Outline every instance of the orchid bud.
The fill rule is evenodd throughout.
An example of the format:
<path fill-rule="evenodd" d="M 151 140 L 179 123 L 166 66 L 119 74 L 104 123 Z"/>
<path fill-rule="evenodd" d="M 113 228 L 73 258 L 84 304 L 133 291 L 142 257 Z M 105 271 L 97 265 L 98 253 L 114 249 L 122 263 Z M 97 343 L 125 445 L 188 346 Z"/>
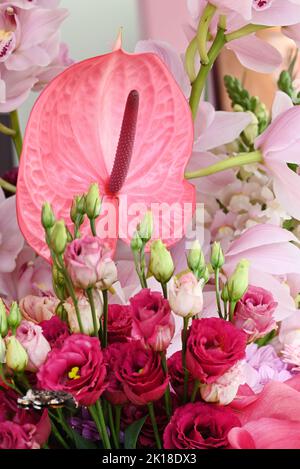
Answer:
<path fill-rule="evenodd" d="M 0 299 L 0 335 L 1 337 L 5 337 L 7 335 L 8 331 L 8 323 L 6 309 L 5 305 L 2 299 Z"/>
<path fill-rule="evenodd" d="M 142 241 L 146 244 L 151 238 L 153 233 L 154 225 L 153 219 L 153 215 L 151 211 L 148 211 L 139 225 L 138 224 L 137 231 L 139 236 Z"/>
<path fill-rule="evenodd" d="M 90 220 L 96 219 L 100 215 L 101 209 L 101 201 L 99 191 L 99 187 L 97 183 L 93 183 L 90 187 L 86 197 L 86 204 L 85 208 L 86 212 L 87 215 Z"/>
<path fill-rule="evenodd" d="M 215 270 L 220 269 L 222 268 L 225 262 L 225 260 L 222 248 L 220 243 L 218 242 L 214 242 L 213 247 L 212 245 L 211 262 L 212 268 Z"/>
<path fill-rule="evenodd" d="M 134 235 L 134 236 L 131 241 L 131 250 L 134 252 L 140 252 L 143 246 L 143 242 L 140 237 L 138 233 L 136 232 Z"/>
<path fill-rule="evenodd" d="M 249 111 L 248 114 L 251 116 L 252 120 L 250 124 L 244 129 L 243 134 L 246 139 L 247 143 L 250 145 L 252 145 L 259 134 L 259 123 L 258 119 L 255 114 Z"/>
<path fill-rule="evenodd" d="M 64 253 L 67 243 L 68 238 L 65 224 L 66 223 L 62 220 L 56 222 L 52 230 L 51 235 L 51 244 L 52 248 L 56 254 L 60 255 Z"/>
<path fill-rule="evenodd" d="M 7 343 L 6 362 L 7 366 L 11 369 L 16 372 L 20 372 L 24 371 L 28 363 L 28 356 L 26 351 L 19 341 L 15 336 L 12 336 L 7 339 L 6 345 Z"/>
<path fill-rule="evenodd" d="M 175 270 L 174 265 L 171 254 L 161 240 L 157 240 L 152 243 L 151 248 L 150 263 L 149 268 L 151 272 L 157 281 L 161 283 L 167 283 L 171 278 Z"/>
<path fill-rule="evenodd" d="M 18 305 L 17 302 L 13 302 L 10 308 L 10 312 L 8 318 L 8 325 L 11 329 L 14 335 L 16 330 L 20 324 L 22 320 L 22 316 Z"/>
<path fill-rule="evenodd" d="M 6 347 L 4 339 L 0 336 L 0 366 L 5 363 L 6 363 Z"/>
<path fill-rule="evenodd" d="M 236 302 L 240 300 L 248 289 L 249 281 L 249 267 L 250 263 L 246 258 L 240 261 L 231 277 L 228 280 L 228 290 L 229 300 L 232 302 Z"/>
<path fill-rule="evenodd" d="M 204 255 L 200 244 L 198 240 L 196 240 L 193 244 L 191 249 L 189 252 L 187 260 L 189 269 L 196 275 L 198 279 L 202 278 L 203 273 L 205 272 L 206 266 Z"/>
<path fill-rule="evenodd" d="M 45 230 L 47 230 L 51 229 L 54 225 L 56 220 L 55 217 L 54 213 L 51 206 L 48 202 L 46 202 L 43 204 L 42 211 L 42 217 L 41 215 L 42 226 L 43 226 Z"/>

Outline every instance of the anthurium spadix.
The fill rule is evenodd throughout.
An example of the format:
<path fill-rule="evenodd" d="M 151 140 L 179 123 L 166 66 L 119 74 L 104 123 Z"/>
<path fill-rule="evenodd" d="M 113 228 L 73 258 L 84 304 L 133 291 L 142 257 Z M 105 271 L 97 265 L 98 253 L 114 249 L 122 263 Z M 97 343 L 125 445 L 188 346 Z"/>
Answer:
<path fill-rule="evenodd" d="M 103 199 L 102 214 L 97 223 L 96 229 L 99 236 L 110 240 L 113 248 L 119 236 L 128 243 L 137 223 L 148 209 L 153 211 L 155 232 L 168 246 L 178 240 L 179 225 L 187 225 L 191 218 L 195 203 L 195 188 L 184 179 L 184 170 L 191 155 L 193 143 L 193 125 L 189 106 L 173 77 L 158 56 L 152 53 L 128 54 L 118 47 L 114 52 L 75 64 L 51 82 L 39 98 L 31 114 L 26 132 L 20 167 L 17 196 L 18 220 L 24 236 L 29 244 L 41 255 L 47 258 L 49 254 L 40 222 L 41 205 L 46 201 L 51 203 L 58 219 L 64 219 L 70 228 L 69 213 L 73 196 L 87 192 L 91 183 L 97 182 Z M 165 230 L 166 216 L 157 206 L 170 207 L 169 230 Z M 87 222 L 82 228 L 82 234 L 86 234 L 89 228 Z M 185 206 L 193 207 L 186 215 Z M 138 217 L 139 210 L 144 212 Z"/>

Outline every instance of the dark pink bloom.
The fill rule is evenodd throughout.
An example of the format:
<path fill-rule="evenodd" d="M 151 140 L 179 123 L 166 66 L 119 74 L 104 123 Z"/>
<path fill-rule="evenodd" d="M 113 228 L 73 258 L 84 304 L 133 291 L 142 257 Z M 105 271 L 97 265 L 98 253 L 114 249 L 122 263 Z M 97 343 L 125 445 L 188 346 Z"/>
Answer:
<path fill-rule="evenodd" d="M 125 342 L 131 337 L 132 327 L 132 321 L 131 306 L 126 305 L 111 304 L 108 308 L 108 343 L 121 342 Z"/>
<path fill-rule="evenodd" d="M 105 381 L 106 377 L 106 367 L 98 339 L 80 334 L 74 334 L 66 339 L 61 349 L 55 349 L 49 354 L 46 362 L 40 369 L 37 376 L 38 377 L 39 387 L 43 389 L 64 391 L 72 394 L 76 401 L 81 405 L 88 406 L 92 405 L 97 401 L 104 391 L 106 387 Z"/>
<path fill-rule="evenodd" d="M 53 316 L 50 320 L 42 321 L 39 326 L 42 328 L 44 337 L 46 338 L 50 345 L 52 349 L 55 348 L 61 348 L 63 345 L 66 339 L 70 335 L 69 330 L 67 324 L 63 321 L 57 316 Z"/>
<path fill-rule="evenodd" d="M 218 318 L 208 318 L 206 319 L 194 320 L 190 329 L 187 344 L 187 352 L 186 356 L 187 364 L 187 368 L 195 379 L 199 379 L 203 383 L 212 383 L 227 372 L 234 364 L 245 357 L 245 352 L 247 340 L 246 334 L 235 327 L 231 323 Z"/>
<path fill-rule="evenodd" d="M 149 403 L 160 399 L 163 395 L 169 383 L 169 378 L 165 376 L 162 367 L 160 355 L 149 348 L 147 350 L 140 341 L 135 341 L 127 344 L 127 350 L 122 365 L 117 373 L 118 379 L 122 382 L 125 393 L 130 401 L 136 405 L 145 405 Z"/>
<path fill-rule="evenodd" d="M 276 328 L 276 322 L 273 315 L 278 305 L 270 292 L 262 288 L 253 286 L 250 285 L 247 291 L 243 297 L 238 303 L 235 312 L 234 319 L 234 323 L 236 327 L 244 331 L 248 336 L 248 341 L 254 341 L 264 336 Z"/>
<path fill-rule="evenodd" d="M 167 365 L 168 363 L 168 373 L 169 371 L 171 385 L 178 397 L 183 398 L 184 394 L 184 373 L 182 363 L 182 352 L 178 351 L 171 356 L 168 360 Z M 191 374 L 189 374 L 188 381 L 188 395 L 191 396 L 193 391 L 195 381 Z"/>
<path fill-rule="evenodd" d="M 226 407 L 221 407 L 204 403 L 199 402 L 192 404 L 188 404 L 177 409 L 174 414 L 164 433 L 164 449 L 178 449 L 182 450 L 195 449 L 226 449 L 230 447 L 228 440 L 228 433 L 232 428 L 241 426 L 239 420 L 233 412 L 233 411 Z"/>
<path fill-rule="evenodd" d="M 125 356 L 127 351 L 127 342 L 122 343 L 115 343 L 109 346 L 105 351 L 105 358 L 108 365 L 107 370 L 107 379 L 108 385 L 104 395 L 105 398 L 114 405 L 123 405 L 129 401 L 124 391 L 122 382 L 120 380 L 117 373 L 122 365 Z"/>
<path fill-rule="evenodd" d="M 175 332 L 175 323 L 168 300 L 167 300 L 158 292 L 153 292 L 149 289 L 143 289 L 136 295 L 130 299 L 132 309 L 133 325 L 133 337 L 142 341 L 156 351 L 165 351 L 170 344 Z"/>

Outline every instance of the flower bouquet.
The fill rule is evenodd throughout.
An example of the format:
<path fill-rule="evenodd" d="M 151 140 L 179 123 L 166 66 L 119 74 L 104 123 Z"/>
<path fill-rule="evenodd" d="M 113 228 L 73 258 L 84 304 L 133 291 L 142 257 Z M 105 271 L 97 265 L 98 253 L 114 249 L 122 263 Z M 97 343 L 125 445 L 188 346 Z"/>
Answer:
<path fill-rule="evenodd" d="M 73 64 L 60 42 L 58 29 L 67 13 L 58 7 L 59 1 L 0 1 L 0 112 L 10 112 L 11 126 L 0 125 L 0 131 L 12 139 L 20 159 L 19 169 L 0 178 L 0 235 L 0 449 L 160 449 L 171 450 L 212 449 L 300 449 L 300 203 L 299 169 L 300 159 L 300 95 L 297 89 L 297 54 L 292 59 L 288 70 L 281 70 L 271 112 L 234 77 L 226 76 L 224 81 L 233 112 L 216 111 L 204 97 L 208 75 L 224 46 L 234 52 L 243 65 L 266 73 L 281 66 L 282 58 L 277 50 L 255 35 L 258 31 L 276 26 L 297 44 L 300 40 L 300 0 L 187 1 L 190 10 L 189 43 L 184 60 L 167 44 L 159 41 L 139 41 L 134 54 L 123 51 L 121 33 L 112 53 Z M 49 83 L 36 102 L 28 122 L 23 143 L 16 110 L 34 87 L 38 90 Z"/>

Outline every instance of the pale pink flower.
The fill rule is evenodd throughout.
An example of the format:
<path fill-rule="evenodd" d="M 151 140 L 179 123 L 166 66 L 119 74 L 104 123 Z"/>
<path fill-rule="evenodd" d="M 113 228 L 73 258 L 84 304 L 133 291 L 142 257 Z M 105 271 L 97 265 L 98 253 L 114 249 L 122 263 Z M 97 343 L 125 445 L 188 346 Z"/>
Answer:
<path fill-rule="evenodd" d="M 184 275 L 179 278 L 173 277 L 169 284 L 169 301 L 172 311 L 177 315 L 183 317 L 194 316 L 201 313 L 203 307 L 203 303 L 202 282 L 197 280 L 193 273 L 189 273 Z"/>
<path fill-rule="evenodd" d="M 279 337 L 279 341 L 283 348 L 289 346 L 296 347 L 300 346 L 300 315 L 299 310 L 296 310 L 293 315 L 290 316 L 283 320 L 280 326 Z"/>
<path fill-rule="evenodd" d="M 283 361 L 288 364 L 291 365 L 291 369 L 294 373 L 295 371 L 299 372 L 300 370 L 300 345 L 286 345 L 283 351 L 282 352 L 283 357 Z"/>
<path fill-rule="evenodd" d="M 19 341 L 26 351 L 28 356 L 28 363 L 26 367 L 27 370 L 36 373 L 41 366 L 46 360 L 49 353 L 51 349 L 50 345 L 44 336 L 43 331 L 41 327 L 28 321 L 22 321 L 16 332 L 16 337 Z"/>
<path fill-rule="evenodd" d="M 15 197 L 5 198 L 2 188 L 0 191 L 0 272 L 3 273 L 12 272 L 16 266 L 16 260 L 24 245 L 24 239 L 19 229 L 16 214 L 16 201 Z"/>
<path fill-rule="evenodd" d="M 244 0 L 240 1 L 234 0 L 213 0 L 212 4 L 216 6 L 221 14 L 236 13 L 240 14 L 245 20 L 250 20 L 252 16 L 252 8 L 253 0 Z M 188 7 L 191 14 L 195 19 L 199 17 L 202 13 L 204 7 L 207 2 L 203 0 L 187 0 Z"/>
<path fill-rule="evenodd" d="M 93 318 L 90 304 L 85 295 L 83 294 L 78 296 L 78 305 L 83 328 L 83 332 L 88 335 L 92 335 L 94 333 Z M 80 330 L 74 305 L 71 299 L 68 299 L 68 301 L 64 303 L 64 307 L 67 312 L 68 316 L 68 320 L 70 328 L 73 333 L 77 333 L 81 332 Z M 96 290 L 93 290 L 93 294 L 96 312 L 97 318 L 97 324 L 98 330 L 100 327 L 100 319 L 103 313 L 103 309 L 102 298 L 100 292 Z"/>
<path fill-rule="evenodd" d="M 217 403 L 221 405 L 227 405 L 231 403 L 237 395 L 239 387 L 245 383 L 244 361 L 239 361 L 227 372 L 222 376 L 215 382 L 211 384 L 204 384 L 200 385 L 200 393 L 203 400 L 210 403 Z"/>
<path fill-rule="evenodd" d="M 39 297 L 31 295 L 25 297 L 20 300 L 19 305 L 23 318 L 28 321 L 38 324 L 44 321 L 50 320 L 56 313 L 56 309 L 59 303 L 58 299 L 54 297 Z"/>

